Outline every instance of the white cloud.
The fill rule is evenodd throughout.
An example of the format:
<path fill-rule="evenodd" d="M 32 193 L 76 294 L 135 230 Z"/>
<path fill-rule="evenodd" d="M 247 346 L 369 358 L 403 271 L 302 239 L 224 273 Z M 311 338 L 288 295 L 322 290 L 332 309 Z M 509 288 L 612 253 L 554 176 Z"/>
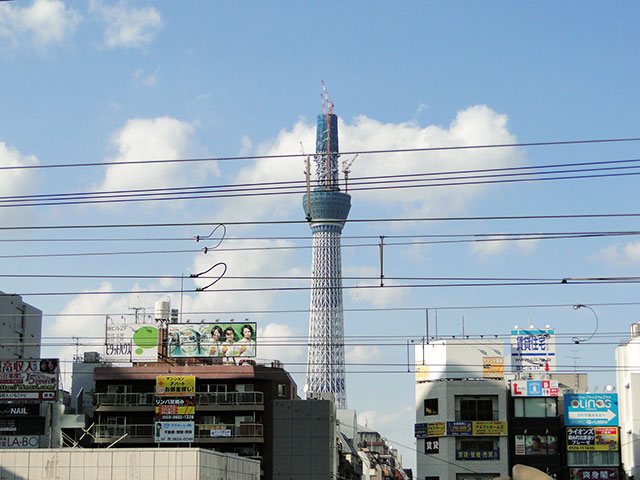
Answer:
<path fill-rule="evenodd" d="M 251 151 L 252 147 L 252 143 L 249 137 L 245 135 L 241 139 L 241 144 L 240 155 L 248 155 Z"/>
<path fill-rule="evenodd" d="M 409 293 L 407 289 L 392 287 L 399 284 L 397 281 L 385 279 L 384 283 L 386 287 L 380 287 L 379 272 L 376 268 L 367 266 L 344 268 L 343 277 L 370 277 L 374 279 L 370 280 L 359 280 L 354 283 L 358 287 L 369 287 L 374 286 L 378 288 L 356 288 L 347 290 L 353 301 L 360 302 L 367 302 L 377 308 L 381 308 L 392 305 L 397 305 L 406 302 L 409 298 Z M 342 282 L 347 282 L 351 283 L 351 281 L 346 280 Z"/>
<path fill-rule="evenodd" d="M 625 266 L 634 265 L 640 263 L 640 241 L 630 242 L 623 245 L 619 243 L 612 244 L 600 250 L 595 256 L 596 258 L 616 266 Z"/>
<path fill-rule="evenodd" d="M 100 15 L 105 23 L 105 45 L 110 48 L 141 48 L 151 43 L 157 34 L 164 26 L 164 22 L 158 10 L 153 7 L 139 8 L 131 7 L 126 0 L 122 0 L 113 5 L 104 5 L 101 0 L 90 0 L 90 10 Z"/>
<path fill-rule="evenodd" d="M 436 126 L 421 127 L 414 122 L 396 123 L 383 123 L 362 115 L 349 124 L 339 119 L 340 151 L 356 151 L 515 143 L 516 139 L 507 129 L 507 116 L 495 112 L 486 106 L 477 105 L 458 112 L 448 128 Z M 524 162 L 523 154 L 514 148 L 499 148 L 400 153 L 392 154 L 361 155 L 352 166 L 350 178 L 423 173 L 435 173 L 458 170 L 505 167 Z M 410 188 L 362 191 L 352 190 L 353 202 L 366 203 L 378 209 L 378 213 L 399 216 L 451 215 L 468 207 L 489 189 L 489 185 L 466 185 L 456 187 Z M 241 170 L 235 180 L 239 183 L 297 181 L 304 181 L 304 164 L 300 157 L 259 160 Z M 300 120 L 289 130 L 282 130 L 275 139 L 258 147 L 258 154 L 270 155 L 293 154 L 300 152 L 300 141 L 307 153 L 313 153 L 315 142 L 315 126 Z M 235 199 L 232 207 L 228 207 L 227 212 L 237 211 L 240 204 L 249 218 L 279 217 L 302 214 L 300 205 L 287 196 L 252 199 Z"/>
<path fill-rule="evenodd" d="M 415 411 L 413 405 L 407 405 L 402 408 L 390 412 L 386 412 L 381 410 L 369 410 L 361 412 L 357 417 L 358 424 L 379 432 L 392 445 L 396 442 L 403 441 L 406 436 L 406 431 L 410 430 L 410 426 L 415 418 Z"/>
<path fill-rule="evenodd" d="M 382 357 L 381 350 L 377 346 L 363 345 L 359 345 L 355 346 L 345 346 L 345 363 L 349 366 L 355 364 L 370 364 L 373 358 L 378 358 Z"/>
<path fill-rule="evenodd" d="M 285 369 L 288 364 L 298 364 L 306 362 L 306 348 L 302 345 L 306 342 L 300 340 L 304 332 L 296 332 L 289 325 L 274 323 L 269 323 L 258 330 L 258 337 L 257 358 L 267 360 L 278 360 L 285 364 Z M 289 370 L 297 370 L 295 366 Z"/>
<path fill-rule="evenodd" d="M 67 7 L 61 0 L 35 0 L 30 6 L 26 7 L 4 3 L 0 9 L 0 37 L 6 37 L 16 46 L 24 40 L 29 40 L 36 48 L 42 48 L 51 44 L 60 43 L 73 34 L 77 26 L 82 21 L 82 16 L 72 9 Z"/>
<path fill-rule="evenodd" d="M 150 119 L 131 119 L 113 137 L 112 141 L 117 151 L 116 156 L 108 160 L 117 162 L 142 161 L 186 158 L 192 146 L 192 136 L 194 129 L 192 124 L 168 117 L 159 117 Z M 107 168 L 101 185 L 93 187 L 95 190 L 104 191 L 131 189 L 161 188 L 194 185 L 194 178 L 200 178 L 204 175 L 194 176 L 195 169 L 217 171 L 217 167 L 179 163 L 161 163 L 148 165 L 138 163 L 131 165 L 112 165 Z"/>
<path fill-rule="evenodd" d="M 3 196 L 12 196 L 27 195 L 36 191 L 40 178 L 35 170 L 27 169 L 20 169 L 18 170 L 5 170 L 0 177 L 0 190 Z M 17 150 L 8 146 L 4 142 L 0 142 L 0 165 L 10 167 L 36 165 L 39 163 L 37 159 L 34 155 L 23 155 Z M 20 223 L 24 224 L 25 216 L 29 214 L 30 209 L 17 207 L 15 208 L 4 208 L 0 209 L 0 222 L 5 224 L 10 221 L 22 220 Z"/>
<path fill-rule="evenodd" d="M 538 241 L 537 239 L 525 240 L 519 239 L 519 237 L 508 237 L 498 235 L 487 237 L 481 241 L 474 242 L 470 244 L 470 248 L 473 253 L 483 258 L 485 258 L 503 253 L 508 250 L 515 250 L 524 253 L 530 253 L 536 248 Z"/>
<path fill-rule="evenodd" d="M 276 282 L 267 280 L 277 272 L 281 276 L 293 275 L 287 266 L 293 263 L 293 254 L 291 250 L 276 248 L 292 246 L 292 242 L 284 241 L 254 240 L 250 243 L 252 248 L 259 248 L 263 250 L 223 250 L 227 248 L 242 248 L 246 243 L 224 241 L 219 248 L 195 257 L 192 267 L 193 274 L 203 272 L 219 262 L 224 262 L 227 267 L 226 275 L 213 286 L 198 294 L 185 299 L 185 311 L 230 311 L 247 309 L 258 310 L 269 309 L 278 293 L 268 289 L 282 285 L 281 281 Z M 194 283 L 197 288 L 203 288 L 212 282 L 213 278 L 198 278 L 193 282 L 185 280 L 185 288 L 193 288 Z M 206 276 L 213 277 L 221 274 L 224 269 L 221 265 L 210 271 Z M 230 289 L 266 289 L 253 291 L 217 291 Z M 245 277 L 266 277 L 267 279 L 248 279 Z M 298 281 L 287 285 L 299 285 Z"/>
<path fill-rule="evenodd" d="M 157 70 L 150 74 L 146 75 L 142 69 L 134 71 L 134 80 L 140 84 L 144 86 L 149 87 L 156 86 L 158 82 L 158 75 L 157 77 L 158 72 Z"/>

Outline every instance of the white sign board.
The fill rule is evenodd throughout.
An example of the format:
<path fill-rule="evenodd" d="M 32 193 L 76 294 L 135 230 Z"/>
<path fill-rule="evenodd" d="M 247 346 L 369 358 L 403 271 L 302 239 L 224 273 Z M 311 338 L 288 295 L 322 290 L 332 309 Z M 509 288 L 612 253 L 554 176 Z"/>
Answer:
<path fill-rule="evenodd" d="M 155 431 L 154 435 L 156 443 L 189 443 L 194 442 L 194 438 L 195 430 L 193 421 L 183 422 L 168 422 L 163 421 L 159 422 L 155 422 Z"/>
<path fill-rule="evenodd" d="M 155 325 L 149 324 L 136 324 L 114 323 L 109 319 L 107 319 L 105 341 L 105 360 L 108 362 L 155 362 L 158 358 L 158 329 Z"/>
<path fill-rule="evenodd" d="M 511 331 L 511 361 L 513 369 L 517 372 L 531 372 L 546 373 L 554 370 L 555 364 L 555 342 L 553 329 L 532 329 L 515 329 Z"/>

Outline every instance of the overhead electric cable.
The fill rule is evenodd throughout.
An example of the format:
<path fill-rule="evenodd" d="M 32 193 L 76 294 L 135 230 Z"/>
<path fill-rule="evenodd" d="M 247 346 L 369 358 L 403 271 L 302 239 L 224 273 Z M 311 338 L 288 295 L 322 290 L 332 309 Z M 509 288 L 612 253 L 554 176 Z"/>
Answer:
<path fill-rule="evenodd" d="M 451 146 L 429 147 L 416 148 L 369 150 L 340 152 L 341 155 L 355 155 L 421 152 L 463 150 L 546 146 L 593 144 L 631 142 L 640 141 L 640 137 L 636 138 L 619 138 L 576 140 L 498 144 Z M 132 161 L 93 162 L 79 163 L 7 166 L 0 166 L 0 170 L 14 170 L 60 168 L 81 167 L 89 167 L 119 165 L 158 164 L 167 163 L 186 163 L 220 161 L 240 161 L 266 159 L 297 158 L 306 158 L 308 154 L 297 153 L 293 154 L 268 155 L 250 156 L 218 157 L 180 159 L 167 159 Z"/>
<path fill-rule="evenodd" d="M 0 198 L 0 208 L 113 203 L 150 201 L 185 200 L 216 198 L 246 197 L 300 194 L 305 192 L 304 182 L 275 182 L 274 185 L 289 184 L 294 183 L 293 187 L 288 186 L 249 188 L 240 188 L 236 186 L 204 187 L 200 190 L 191 190 L 198 187 L 183 187 L 191 191 L 176 195 L 171 188 L 158 193 L 156 188 L 149 190 L 157 193 L 141 193 L 115 194 L 106 196 L 104 192 L 39 195 L 31 197 L 25 196 Z M 397 180 L 378 180 L 367 182 L 352 178 L 351 189 L 359 191 L 472 185 L 521 182 L 526 181 L 562 180 L 640 175 L 640 172 L 609 173 L 605 174 L 574 175 L 540 178 L 540 175 L 553 175 L 561 173 L 578 173 L 640 168 L 640 164 L 635 166 L 608 167 L 554 171 L 533 172 L 433 178 L 430 182 L 439 181 L 444 183 L 416 183 L 418 179 L 412 178 Z M 452 172 L 432 173 L 390 176 L 394 178 L 437 175 L 446 175 Z M 502 178 L 504 179 L 490 180 L 468 181 L 483 178 Z M 506 170 L 517 170 L 533 167 L 514 167 Z M 533 178 L 504 178 L 523 175 Z M 594 163 L 609 163 L 607 162 L 590 162 Z M 294 190 L 283 191 L 286 188 Z M 270 185 L 268 184 L 253 184 L 257 185 Z"/>
<path fill-rule="evenodd" d="M 544 220 L 582 219 L 605 218 L 629 218 L 640 217 L 640 213 L 598 213 L 594 214 L 565 214 L 531 215 L 475 216 L 447 217 L 386 218 L 358 219 L 346 219 L 345 223 L 385 223 L 408 222 L 441 222 L 464 221 L 501 221 Z M 301 224 L 306 224 L 308 220 L 269 220 L 267 221 L 235 221 L 213 222 L 176 222 L 154 223 L 106 224 L 66 225 L 0 226 L 0 231 L 33 230 L 59 230 L 82 229 L 131 228 L 157 228 L 211 226 L 220 223 L 230 226 L 286 225 Z"/>

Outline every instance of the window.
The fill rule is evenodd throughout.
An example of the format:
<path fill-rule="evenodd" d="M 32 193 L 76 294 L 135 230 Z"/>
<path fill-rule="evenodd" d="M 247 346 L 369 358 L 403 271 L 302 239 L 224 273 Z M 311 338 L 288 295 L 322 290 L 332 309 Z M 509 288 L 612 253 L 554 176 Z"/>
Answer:
<path fill-rule="evenodd" d="M 558 453 L 557 446 L 557 436 L 553 435 L 545 435 L 534 434 L 530 435 L 515 435 L 515 455 L 555 455 Z"/>
<path fill-rule="evenodd" d="M 567 464 L 571 466 L 578 466 L 582 465 L 587 466 L 617 466 L 620 460 L 618 451 L 567 451 Z"/>
<path fill-rule="evenodd" d="M 497 403 L 497 396 L 462 396 L 460 397 L 456 397 L 456 421 L 491 421 L 498 420 Z"/>
<path fill-rule="evenodd" d="M 424 414 L 425 416 L 434 415 L 438 415 L 438 400 L 439 399 L 436 398 L 432 399 L 425 399 L 424 402 Z"/>
<path fill-rule="evenodd" d="M 557 417 L 557 398 L 553 397 L 546 398 L 542 397 L 524 397 L 522 398 L 514 398 L 514 413 L 515 417 L 539 418 L 546 417 Z"/>
<path fill-rule="evenodd" d="M 280 397 L 286 397 L 287 395 L 287 385 L 285 384 L 278 384 L 277 387 L 277 395 Z"/>
<path fill-rule="evenodd" d="M 456 450 L 467 451 L 489 451 L 494 450 L 494 439 L 486 439 L 470 438 L 468 439 L 460 439 L 459 446 Z"/>

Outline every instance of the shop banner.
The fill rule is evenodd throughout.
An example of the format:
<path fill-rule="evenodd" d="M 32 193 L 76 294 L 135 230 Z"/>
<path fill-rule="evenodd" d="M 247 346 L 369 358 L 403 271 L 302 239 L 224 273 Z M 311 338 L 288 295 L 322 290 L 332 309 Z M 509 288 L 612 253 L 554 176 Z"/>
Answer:
<path fill-rule="evenodd" d="M 498 460 L 500 457 L 499 450 L 484 451 L 472 450 L 456 450 L 456 460 Z"/>
<path fill-rule="evenodd" d="M 483 378 L 504 378 L 504 357 L 483 357 Z"/>
<path fill-rule="evenodd" d="M 570 426 L 590 426 L 594 425 L 603 426 L 614 426 L 618 425 L 618 399 L 617 394 L 609 393 L 605 394 L 564 394 L 565 418 L 565 425 Z"/>
<path fill-rule="evenodd" d="M 59 370 L 58 359 L 40 359 L 38 360 L 6 360 L 0 361 L 0 400 L 7 400 L 18 401 L 22 400 L 53 401 L 57 398 Z"/>
<path fill-rule="evenodd" d="M 619 451 L 618 434 L 618 427 L 567 427 L 567 451 Z"/>
<path fill-rule="evenodd" d="M 157 376 L 156 379 L 156 392 L 155 390 L 156 397 L 193 397 L 195 394 L 195 376 Z"/>
<path fill-rule="evenodd" d="M 18 436 L 0 436 L 0 448 L 14 449 L 23 448 L 38 448 L 40 445 L 40 437 L 38 436 L 16 435 Z"/>
<path fill-rule="evenodd" d="M 570 468 L 570 480 L 618 480 L 618 468 L 612 468 L 586 467 L 581 467 L 579 468 Z"/>
<path fill-rule="evenodd" d="M 160 422 L 155 422 L 154 437 L 156 443 L 189 443 L 194 442 L 195 434 L 194 422 L 168 422 L 162 421 Z"/>
<path fill-rule="evenodd" d="M 45 431 L 45 417 L 25 417 L 0 417 L 0 434 L 5 435 L 44 435 Z"/>
<path fill-rule="evenodd" d="M 156 398 L 156 403 L 155 412 L 156 420 L 194 420 L 195 408 L 193 400 L 182 398 Z"/>

